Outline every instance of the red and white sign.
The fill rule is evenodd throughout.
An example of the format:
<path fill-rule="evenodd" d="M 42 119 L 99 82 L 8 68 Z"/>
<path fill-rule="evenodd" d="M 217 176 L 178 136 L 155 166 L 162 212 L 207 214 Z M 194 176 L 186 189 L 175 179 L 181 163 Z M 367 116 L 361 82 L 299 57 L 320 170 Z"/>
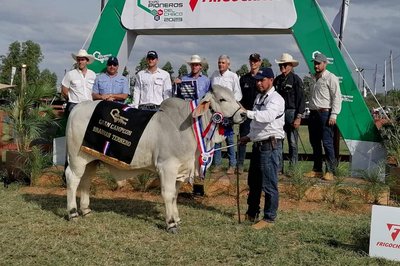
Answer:
<path fill-rule="evenodd" d="M 388 259 L 400 261 L 400 208 L 384 206 L 373 205 L 372 210 L 371 224 L 370 239 L 370 244 L 369 255 L 372 257 L 380 257 Z"/>
<path fill-rule="evenodd" d="M 172 29 L 217 29 L 226 28 L 249 29 L 288 29 L 296 23 L 297 16 L 294 4 L 294 0 L 140 0 L 127 0 L 122 13 L 121 20 L 124 27 L 131 30 Z"/>

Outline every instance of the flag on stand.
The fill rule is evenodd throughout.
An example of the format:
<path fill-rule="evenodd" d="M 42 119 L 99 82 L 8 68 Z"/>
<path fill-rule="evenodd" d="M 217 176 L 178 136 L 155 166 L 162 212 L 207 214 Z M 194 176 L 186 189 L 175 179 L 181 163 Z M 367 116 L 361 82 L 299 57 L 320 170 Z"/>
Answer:
<path fill-rule="evenodd" d="M 394 92 L 395 88 L 394 76 L 393 65 L 393 61 L 392 50 L 390 50 L 390 72 L 392 84 L 392 89 Z"/>
<path fill-rule="evenodd" d="M 373 82 L 374 86 L 374 95 L 376 95 L 376 90 L 377 76 L 377 65 L 376 63 L 375 69 Z"/>
<path fill-rule="evenodd" d="M 384 73 L 383 78 L 382 80 L 385 93 L 385 96 L 387 91 L 386 88 L 386 59 L 384 62 Z"/>
<path fill-rule="evenodd" d="M 343 32 L 346 24 L 347 19 L 348 11 L 350 0 L 343 0 L 343 1 L 339 10 L 339 11 L 335 17 L 333 22 L 332 25 L 334 32 L 334 37 L 336 37 L 336 36 L 340 38 L 340 33 Z M 342 19 L 342 12 L 344 12 L 343 19 L 343 25 L 341 25 Z M 344 3 L 344 8 L 343 6 Z"/>

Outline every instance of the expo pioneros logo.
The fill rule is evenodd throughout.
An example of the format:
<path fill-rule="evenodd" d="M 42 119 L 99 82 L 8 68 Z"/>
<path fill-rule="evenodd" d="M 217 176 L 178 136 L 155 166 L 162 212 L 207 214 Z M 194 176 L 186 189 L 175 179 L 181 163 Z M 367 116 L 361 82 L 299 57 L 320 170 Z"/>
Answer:
<path fill-rule="evenodd" d="M 182 9 L 184 4 L 181 2 L 161 2 L 157 0 L 152 1 L 148 1 L 147 5 L 144 5 L 141 0 L 137 0 L 137 5 L 139 8 L 152 15 L 155 21 L 159 21 L 161 20 L 165 22 L 179 22 L 183 21 L 183 13 Z"/>

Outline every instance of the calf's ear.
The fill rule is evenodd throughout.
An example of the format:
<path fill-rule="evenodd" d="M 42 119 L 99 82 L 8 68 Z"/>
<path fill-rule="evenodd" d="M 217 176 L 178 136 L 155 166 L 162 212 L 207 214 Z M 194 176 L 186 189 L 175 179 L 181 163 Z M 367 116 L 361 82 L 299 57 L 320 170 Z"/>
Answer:
<path fill-rule="evenodd" d="M 194 118 L 201 116 L 207 111 L 209 110 L 210 102 L 208 101 L 204 101 L 202 100 L 197 107 L 193 110 L 192 115 L 193 119 Z"/>
<path fill-rule="evenodd" d="M 210 101 L 212 97 L 213 97 L 211 93 L 207 93 L 201 100 L 197 107 L 196 108 L 192 113 L 192 117 L 194 118 L 198 117 L 202 115 L 207 111 L 209 110 L 210 106 Z"/>

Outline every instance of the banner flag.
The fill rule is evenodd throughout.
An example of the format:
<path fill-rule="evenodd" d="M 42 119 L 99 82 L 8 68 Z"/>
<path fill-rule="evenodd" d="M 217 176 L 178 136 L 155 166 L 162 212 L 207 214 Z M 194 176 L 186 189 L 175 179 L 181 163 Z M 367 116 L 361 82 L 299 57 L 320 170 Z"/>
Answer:
<path fill-rule="evenodd" d="M 393 59 L 392 50 L 390 50 L 390 72 L 392 84 L 392 89 L 394 92 L 395 88 L 394 74 L 393 67 Z"/>
<path fill-rule="evenodd" d="M 373 82 L 374 86 L 374 95 L 376 95 L 376 90 L 377 76 L 377 65 L 376 63 L 375 69 Z"/>
<path fill-rule="evenodd" d="M 348 11 L 350 0 L 344 0 L 336 16 L 335 16 L 334 20 L 332 24 L 333 29 L 336 33 L 336 34 L 334 34 L 335 38 L 337 34 L 338 37 L 340 37 L 340 33 L 343 32 L 344 31 L 347 19 Z M 342 17 L 342 11 L 344 11 L 343 20 L 343 25 L 341 25 Z M 344 7 L 343 9 L 343 5 L 344 3 Z M 342 31 L 341 30 L 342 28 Z"/>
<path fill-rule="evenodd" d="M 386 59 L 384 62 L 384 71 L 383 80 L 382 80 L 385 93 L 385 96 L 387 91 L 386 86 Z"/>

